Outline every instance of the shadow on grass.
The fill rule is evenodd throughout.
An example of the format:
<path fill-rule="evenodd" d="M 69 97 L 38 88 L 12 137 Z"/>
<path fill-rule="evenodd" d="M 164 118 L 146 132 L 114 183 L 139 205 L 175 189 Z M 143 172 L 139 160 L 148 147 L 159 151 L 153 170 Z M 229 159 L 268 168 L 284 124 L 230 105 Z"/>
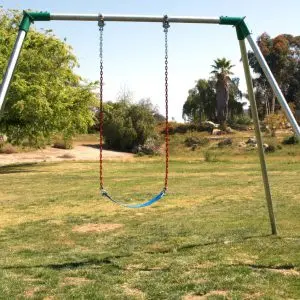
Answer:
<path fill-rule="evenodd" d="M 167 249 L 160 249 L 153 251 L 147 251 L 146 253 L 150 254 L 161 253 L 168 253 L 173 252 L 174 248 L 176 248 L 177 253 L 178 252 L 196 248 L 201 247 L 203 247 L 215 245 L 223 245 L 227 244 L 226 241 L 222 240 L 217 240 L 219 241 L 213 241 L 202 243 L 200 243 L 188 244 L 177 247 L 174 247 Z M 239 239 L 229 241 L 228 244 L 231 244 L 245 241 L 246 240 L 258 238 L 272 237 L 272 235 L 271 234 L 268 234 L 264 235 L 249 236 L 238 238 Z"/>
<path fill-rule="evenodd" d="M 241 266 L 246 266 L 255 269 L 259 269 L 276 270 L 291 270 L 295 268 L 296 266 L 292 264 L 276 265 L 277 266 L 268 265 L 256 264 L 258 265 L 252 264 L 241 264 Z"/>
<path fill-rule="evenodd" d="M 6 266 L 0 267 L 0 269 L 6 270 L 13 269 L 25 269 L 44 268 L 48 268 L 54 270 L 74 269 L 79 268 L 90 266 L 110 265 L 118 269 L 122 269 L 121 267 L 114 262 L 113 263 L 113 259 L 128 257 L 132 255 L 118 255 L 120 256 L 106 257 L 102 259 L 93 259 L 75 262 L 70 262 L 54 264 L 43 264 L 35 265 L 27 266 L 29 265 L 24 265 Z"/>
<path fill-rule="evenodd" d="M 40 172 L 44 172 L 43 171 L 39 171 L 35 169 L 30 169 L 30 167 L 36 166 L 39 164 L 37 163 L 22 163 L 20 164 L 14 164 L 2 166 L 0 168 L 0 174 L 6 174 L 23 173 Z"/>

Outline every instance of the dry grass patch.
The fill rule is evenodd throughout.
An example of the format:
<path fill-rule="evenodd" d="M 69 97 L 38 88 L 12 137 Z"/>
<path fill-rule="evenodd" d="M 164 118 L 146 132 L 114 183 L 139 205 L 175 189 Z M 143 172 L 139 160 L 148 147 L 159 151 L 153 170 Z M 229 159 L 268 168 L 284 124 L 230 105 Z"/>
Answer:
<path fill-rule="evenodd" d="M 225 298 L 223 299 L 228 299 L 228 291 L 216 290 L 214 291 L 210 291 L 210 292 L 206 294 L 201 296 L 197 295 L 192 295 L 190 294 L 183 297 L 182 300 L 205 300 L 209 298 L 207 297 L 213 296 L 217 296 Z"/>
<path fill-rule="evenodd" d="M 294 269 L 272 269 L 272 272 L 274 272 L 282 274 L 285 276 L 300 276 L 300 272 Z"/>
<path fill-rule="evenodd" d="M 24 296 L 27 298 L 33 298 L 36 292 L 40 291 L 41 289 L 41 287 L 33 287 L 25 291 Z"/>
<path fill-rule="evenodd" d="M 102 232 L 111 231 L 122 227 L 125 225 L 121 224 L 105 223 L 99 224 L 89 223 L 87 224 L 75 226 L 73 227 L 72 231 L 75 232 L 81 233 Z"/>
<path fill-rule="evenodd" d="M 169 269 L 169 267 L 168 265 L 160 266 L 148 267 L 142 264 L 135 264 L 133 265 L 127 265 L 125 269 L 128 270 L 146 271 L 150 272 L 153 271 L 163 271 L 167 269 Z"/>
<path fill-rule="evenodd" d="M 218 264 L 210 261 L 207 261 L 199 264 L 195 264 L 197 265 L 193 266 L 193 269 L 208 269 L 216 266 Z"/>
<path fill-rule="evenodd" d="M 227 261 L 231 264 L 239 264 L 254 265 L 256 262 L 258 258 L 258 256 L 256 255 L 249 255 L 251 254 L 240 252 L 242 253 L 236 253 L 234 258 L 228 258 Z"/>
<path fill-rule="evenodd" d="M 135 288 L 132 288 L 126 285 L 123 285 L 123 287 L 125 294 L 131 297 L 131 299 L 138 299 L 142 300 L 147 298 L 146 297 L 144 293 L 140 290 Z"/>
<path fill-rule="evenodd" d="M 92 283 L 96 281 L 94 280 L 88 279 L 84 277 L 65 277 L 61 285 L 64 286 L 77 286 Z"/>

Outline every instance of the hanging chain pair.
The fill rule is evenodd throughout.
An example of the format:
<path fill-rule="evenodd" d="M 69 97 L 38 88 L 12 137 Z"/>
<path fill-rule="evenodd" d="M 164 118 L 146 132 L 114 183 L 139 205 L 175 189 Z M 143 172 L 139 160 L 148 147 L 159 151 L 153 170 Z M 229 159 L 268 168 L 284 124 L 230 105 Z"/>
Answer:
<path fill-rule="evenodd" d="M 100 141 L 99 144 L 100 150 L 99 165 L 100 187 L 101 193 L 103 190 L 103 123 L 104 119 L 103 104 L 103 38 L 104 20 L 102 15 L 99 15 L 100 18 L 98 23 L 100 35 L 100 45 L 99 50 L 100 64 L 100 72 L 99 93 L 100 100 L 99 115 L 99 137 Z"/>
<path fill-rule="evenodd" d="M 169 134 L 168 113 L 168 30 L 170 26 L 169 24 L 168 17 L 166 14 L 164 17 L 163 25 L 165 36 L 165 148 L 166 146 L 165 153 L 165 186 L 164 188 L 167 192 L 168 184 L 169 162 Z"/>
<path fill-rule="evenodd" d="M 103 16 L 99 14 L 99 21 L 98 23 L 100 35 L 99 53 L 100 63 L 100 76 L 99 95 L 100 99 L 99 118 L 99 134 L 100 144 L 99 171 L 100 189 L 101 193 L 107 195 L 106 191 L 104 190 L 103 175 L 103 123 L 104 119 L 103 98 L 103 35 L 104 25 L 105 25 Z M 165 36 L 165 173 L 164 192 L 166 192 L 168 187 L 169 158 L 169 135 L 168 112 L 168 28 L 170 27 L 167 15 L 164 15 L 163 25 Z"/>

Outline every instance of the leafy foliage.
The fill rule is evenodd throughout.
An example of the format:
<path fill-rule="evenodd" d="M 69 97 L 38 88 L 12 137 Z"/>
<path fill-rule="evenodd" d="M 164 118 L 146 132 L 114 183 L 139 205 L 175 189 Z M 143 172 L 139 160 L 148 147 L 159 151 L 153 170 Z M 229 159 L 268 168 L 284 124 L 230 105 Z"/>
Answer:
<path fill-rule="evenodd" d="M 294 135 L 292 136 L 291 136 L 284 138 L 284 139 L 282 143 L 286 145 L 290 145 L 299 144 L 299 139 Z"/>
<path fill-rule="evenodd" d="M 189 91 L 189 95 L 186 101 L 183 106 L 183 118 L 191 122 L 198 123 L 208 119 L 208 120 L 217 121 L 217 109 L 216 111 L 217 104 L 216 97 L 217 99 L 216 80 L 213 78 L 207 79 L 209 80 L 203 79 L 198 80 L 195 87 Z M 242 94 L 239 88 L 239 78 L 233 78 L 230 82 L 228 86 L 229 90 L 228 113 L 230 118 L 243 114 L 243 103 L 239 102 L 242 96 Z"/>
<path fill-rule="evenodd" d="M 269 128 L 271 132 L 272 136 L 275 136 L 277 131 L 275 130 L 288 128 L 289 124 L 287 119 L 283 111 L 281 110 L 279 110 L 275 113 L 270 114 L 265 117 L 264 122 Z M 291 111 L 294 111 L 294 108 L 292 103 L 289 104 Z"/>
<path fill-rule="evenodd" d="M 152 104 L 148 101 L 142 100 L 137 104 L 133 104 L 128 101 L 122 100 L 115 103 L 111 102 L 104 103 L 104 130 L 105 144 L 110 148 L 123 151 L 131 151 L 136 147 L 140 145 L 144 145 L 147 139 L 155 135 L 154 129 L 155 125 L 155 121 Z"/>
<path fill-rule="evenodd" d="M 287 101 L 294 103 L 299 109 L 300 105 L 300 51 L 300 36 L 293 36 L 289 34 L 281 34 L 272 39 L 267 33 L 263 33 L 257 40 L 259 46 L 267 62 L 279 85 Z M 263 119 L 267 115 L 275 112 L 278 108 L 275 101 L 276 98 L 272 91 L 262 70 L 255 57 L 254 53 L 250 52 L 248 54 L 250 65 L 254 71 L 259 76 L 253 80 L 256 91 L 256 97 L 260 118 Z"/>
<path fill-rule="evenodd" d="M 84 84 L 79 76 L 74 73 L 74 69 L 78 64 L 76 58 L 72 53 L 72 49 L 57 38 L 50 31 L 40 32 L 32 28 L 27 35 L 7 97 L 6 107 L 0 118 L 0 128 L 8 137 L 11 142 L 18 144 L 27 143 L 32 146 L 42 146 L 49 141 L 51 136 L 56 133 L 60 133 L 65 141 L 71 140 L 75 133 L 84 133 L 93 122 L 93 115 L 90 108 L 94 105 L 96 98 L 91 91 L 95 84 Z M 20 20 L 20 15 L 15 12 L 8 12 L 0 9 L 0 80 L 3 74 L 16 37 L 17 25 Z"/>

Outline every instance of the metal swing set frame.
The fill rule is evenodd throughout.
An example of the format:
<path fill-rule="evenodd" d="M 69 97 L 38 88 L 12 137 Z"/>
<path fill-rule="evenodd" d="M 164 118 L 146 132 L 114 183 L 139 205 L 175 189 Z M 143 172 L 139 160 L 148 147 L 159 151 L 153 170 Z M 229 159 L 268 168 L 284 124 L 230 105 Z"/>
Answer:
<path fill-rule="evenodd" d="M 217 17 L 205 17 L 177 16 L 173 17 L 167 16 L 168 23 L 210 24 L 228 25 L 234 27 L 236 31 L 241 53 L 249 99 L 254 124 L 260 162 L 269 216 L 272 234 L 276 235 L 277 231 L 267 170 L 263 145 L 253 87 L 246 47 L 245 39 L 247 39 L 273 91 L 286 114 L 287 118 L 294 130 L 297 137 L 300 138 L 300 128 L 283 95 L 274 77 L 261 52 L 259 47 L 253 38 L 244 20 L 244 17 L 229 17 L 225 16 Z M 82 14 L 66 14 L 43 12 L 30 12 L 24 11 L 22 20 L 19 27 L 19 31 L 0 87 L 0 114 L 4 109 L 6 96 L 21 50 L 25 38 L 31 24 L 37 21 L 77 21 L 120 22 L 141 22 L 164 23 L 166 20 L 166 16 L 123 15 Z"/>

